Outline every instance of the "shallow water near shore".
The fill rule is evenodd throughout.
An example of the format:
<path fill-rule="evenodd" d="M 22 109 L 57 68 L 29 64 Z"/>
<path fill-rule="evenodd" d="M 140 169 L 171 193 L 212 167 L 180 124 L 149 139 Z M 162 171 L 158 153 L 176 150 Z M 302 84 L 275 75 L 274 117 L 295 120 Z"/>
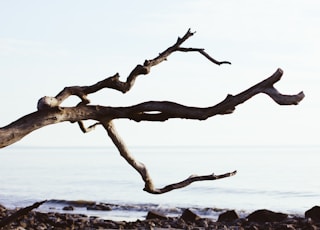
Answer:
<path fill-rule="evenodd" d="M 301 215 L 308 209 L 320 203 L 320 182 L 317 177 L 320 173 L 320 146 L 236 146 L 232 147 L 224 146 L 155 147 L 136 147 L 130 148 L 133 155 L 147 166 L 156 186 L 160 187 L 183 180 L 193 174 L 204 175 L 213 173 L 220 174 L 237 170 L 238 172 L 235 176 L 221 180 L 197 182 L 185 188 L 160 195 L 151 195 L 142 190 L 144 185 L 138 173 L 125 162 L 114 147 L 106 147 L 80 148 L 76 147 L 52 148 L 11 147 L 0 150 L 0 203 L 10 208 L 27 206 L 37 201 L 46 200 L 57 200 L 62 202 L 49 202 L 39 208 L 44 211 L 61 211 L 65 200 L 84 200 L 118 205 L 113 207 L 111 211 L 92 211 L 77 207 L 75 211 L 90 215 L 94 215 L 117 220 L 124 219 L 131 220 L 144 218 L 148 210 L 159 210 L 174 215 L 179 214 L 183 208 L 193 208 L 202 216 L 214 217 L 218 215 L 220 209 L 235 209 L 241 213 L 245 213 L 262 208 L 294 214 Z"/>

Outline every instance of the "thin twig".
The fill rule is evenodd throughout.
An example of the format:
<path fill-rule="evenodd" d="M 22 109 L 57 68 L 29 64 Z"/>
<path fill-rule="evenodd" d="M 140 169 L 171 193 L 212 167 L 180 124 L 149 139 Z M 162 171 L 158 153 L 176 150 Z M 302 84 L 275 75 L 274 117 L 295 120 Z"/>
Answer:
<path fill-rule="evenodd" d="M 119 80 L 120 76 L 118 73 L 99 82 L 90 86 L 76 86 L 66 87 L 54 97 L 50 97 L 46 96 L 39 99 L 38 106 L 38 110 L 46 109 L 60 106 L 62 102 L 72 95 L 78 96 L 80 98 L 83 105 L 89 104 L 90 102 L 86 95 L 94 93 L 105 88 L 115 89 L 123 93 L 128 92 L 133 86 L 137 77 L 141 75 L 149 74 L 152 67 L 159 64 L 167 59 L 172 53 L 180 51 L 185 52 L 198 52 L 215 64 L 219 65 L 224 64 L 232 64 L 227 61 L 218 61 L 213 58 L 208 54 L 201 48 L 184 48 L 180 46 L 189 38 L 195 34 L 189 29 L 186 33 L 182 38 L 178 38 L 175 44 L 171 46 L 154 58 L 149 60 L 145 60 L 143 64 L 138 64 L 130 73 L 125 82 Z"/>

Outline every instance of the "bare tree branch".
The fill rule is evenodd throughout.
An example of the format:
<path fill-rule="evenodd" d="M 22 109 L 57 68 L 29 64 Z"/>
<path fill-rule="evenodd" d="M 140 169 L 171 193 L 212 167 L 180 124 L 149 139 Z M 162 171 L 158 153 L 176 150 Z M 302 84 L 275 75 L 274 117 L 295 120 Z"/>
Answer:
<path fill-rule="evenodd" d="M 205 49 L 197 48 L 181 48 L 183 47 L 176 49 L 179 51 L 186 52 L 190 52 L 195 51 L 193 52 L 198 52 L 208 59 L 209 60 L 215 64 L 219 65 L 224 64 L 231 64 L 231 62 L 227 61 L 218 61 L 213 58 L 207 53 L 203 50 Z"/>
<path fill-rule="evenodd" d="M 213 58 L 208 54 L 201 48 L 185 48 L 181 47 L 182 43 L 186 41 L 190 37 L 194 35 L 194 32 L 190 32 L 190 28 L 183 37 L 178 39 L 176 43 L 162 52 L 156 57 L 152 59 L 144 61 L 143 65 L 137 65 L 131 72 L 127 78 L 126 83 L 119 80 L 120 76 L 118 73 L 99 82 L 93 85 L 89 86 L 76 86 L 66 87 L 59 93 L 54 97 L 50 97 L 46 96 L 40 99 L 37 106 L 38 110 L 50 108 L 60 106 L 63 101 L 72 95 L 78 96 L 81 100 L 83 104 L 89 104 L 90 102 L 86 95 L 94 93 L 102 89 L 107 88 L 114 89 L 119 91 L 125 93 L 131 89 L 134 84 L 136 78 L 140 75 L 144 75 L 149 74 L 152 67 L 166 60 L 167 60 L 168 56 L 175 52 L 179 51 L 186 52 L 198 52 L 215 64 L 219 65 L 224 64 L 231 64 L 230 62 L 226 61 L 219 62 Z"/>
<path fill-rule="evenodd" d="M 201 48 L 186 48 L 181 46 L 186 40 L 194 34 L 189 29 L 185 35 L 177 40 L 176 43 L 171 46 L 154 58 L 146 61 L 141 65 L 137 65 L 131 72 L 124 83 L 119 80 L 120 77 L 118 73 L 94 84 L 90 86 L 76 86 L 66 87 L 54 97 L 43 96 L 38 102 L 38 111 L 25 116 L 0 129 L 0 149 L 17 142 L 30 133 L 45 126 L 67 121 L 73 123 L 77 122 L 82 132 L 86 133 L 93 130 L 98 125 L 102 125 L 122 156 L 141 176 L 145 184 L 144 190 L 150 193 L 157 194 L 161 194 L 169 191 L 187 186 L 196 181 L 211 180 L 221 179 L 235 175 L 236 171 L 218 175 L 191 176 L 180 182 L 168 185 L 162 188 L 155 188 L 150 176 L 145 165 L 134 158 L 130 153 L 123 141 L 117 133 L 111 120 L 118 119 L 129 119 L 137 122 L 142 121 L 165 121 L 169 119 L 176 118 L 204 120 L 217 115 L 230 114 L 235 110 L 236 106 L 243 103 L 259 93 L 268 94 L 274 101 L 280 105 L 297 105 L 304 97 L 304 93 L 301 92 L 295 95 L 285 95 L 280 93 L 273 85 L 282 78 L 283 72 L 280 68 L 271 76 L 242 92 L 233 96 L 230 93 L 224 100 L 217 104 L 212 106 L 203 108 L 186 106 L 174 102 L 166 101 L 150 101 L 127 107 L 116 107 L 93 105 L 89 105 L 90 102 L 87 96 L 105 88 L 114 89 L 124 93 L 131 89 L 134 84 L 136 78 L 141 75 L 147 75 L 152 67 L 166 60 L 168 56 L 175 52 L 198 52 L 210 61 L 218 65 L 231 63 L 227 61 L 217 61 L 208 54 Z M 61 103 L 71 95 L 75 95 L 82 99 L 80 103 L 73 107 L 61 107 Z M 97 122 L 87 128 L 82 121 L 92 120 Z"/>
<path fill-rule="evenodd" d="M 102 123 L 104 128 L 105 128 L 109 136 L 117 148 L 121 156 L 140 174 L 142 178 L 145 183 L 145 187 L 144 190 L 149 191 L 154 191 L 155 189 L 151 178 L 144 164 L 135 160 L 133 156 L 131 155 L 124 142 L 120 137 L 115 129 L 114 125 L 113 125 L 112 121 L 107 121 L 103 123 Z"/>
<path fill-rule="evenodd" d="M 151 178 L 146 167 L 143 163 L 136 161 L 134 157 L 131 155 L 124 142 L 120 137 L 115 129 L 114 125 L 113 125 L 112 121 L 108 121 L 102 124 L 107 131 L 109 136 L 117 148 L 123 158 L 140 174 L 142 178 L 145 183 L 144 191 L 154 194 L 161 194 L 177 189 L 185 187 L 196 181 L 213 180 L 221 179 L 235 175 L 236 171 L 220 175 L 214 175 L 214 174 L 202 176 L 192 175 L 188 178 L 180 182 L 173 184 L 168 185 L 162 188 L 155 188 Z"/>
<path fill-rule="evenodd" d="M 221 179 L 232 176 L 236 175 L 237 171 L 227 173 L 218 175 L 213 174 L 200 176 L 194 175 L 192 175 L 186 179 L 180 182 L 168 185 L 162 188 L 157 189 L 154 191 L 148 191 L 149 193 L 158 194 L 162 194 L 168 192 L 169 192 L 175 189 L 179 189 L 187 186 L 194 182 L 199 181 L 214 180 Z"/>
<path fill-rule="evenodd" d="M 35 130 L 48 125 L 66 121 L 75 122 L 86 120 L 95 120 L 99 122 L 106 120 L 119 119 L 128 119 L 136 121 L 163 121 L 174 118 L 178 118 L 204 120 L 210 117 L 220 114 L 229 114 L 233 112 L 236 106 L 248 100 L 255 95 L 261 93 L 267 94 L 277 103 L 281 105 L 297 105 L 304 97 L 304 92 L 294 95 L 284 95 L 275 90 L 273 84 L 280 80 L 283 73 L 282 69 L 278 69 L 272 76 L 266 79 L 244 91 L 234 96 L 229 95 L 221 102 L 213 106 L 204 108 L 185 106 L 177 103 L 166 101 L 151 101 L 127 107 L 114 107 L 82 105 L 74 107 L 57 107 L 41 110 L 25 116 L 12 123 L 7 126 L 0 128 L 0 148 L 10 145 L 18 141 L 26 135 Z"/>

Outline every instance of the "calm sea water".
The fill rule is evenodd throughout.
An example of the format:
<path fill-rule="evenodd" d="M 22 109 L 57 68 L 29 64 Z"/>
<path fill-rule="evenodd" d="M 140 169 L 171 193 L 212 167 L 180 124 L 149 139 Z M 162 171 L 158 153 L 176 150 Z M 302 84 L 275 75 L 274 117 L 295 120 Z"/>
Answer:
<path fill-rule="evenodd" d="M 204 175 L 213 173 L 220 174 L 237 170 L 237 175 L 232 177 L 214 181 L 197 182 L 188 187 L 160 195 L 152 195 L 142 191 L 144 184 L 138 173 L 127 164 L 114 147 L 96 148 L 33 148 L 11 147 L 0 150 L 0 203 L 8 207 L 23 206 L 29 205 L 36 201 L 46 200 L 87 200 L 132 206 L 132 211 L 125 208 L 116 211 L 102 214 L 109 218 L 138 218 L 144 215 L 148 209 L 162 209 L 174 211 L 180 208 L 192 207 L 204 214 L 213 215 L 208 208 L 234 209 L 245 212 L 263 208 L 294 214 L 303 215 L 304 211 L 315 205 L 320 205 L 320 182 L 318 178 L 320 174 L 320 146 L 301 146 L 297 147 L 277 146 L 197 147 L 158 147 L 134 147 L 130 150 L 136 158 L 146 164 L 157 188 L 182 180 L 193 174 Z M 42 210 L 51 208 L 55 205 L 51 203 L 42 206 Z"/>

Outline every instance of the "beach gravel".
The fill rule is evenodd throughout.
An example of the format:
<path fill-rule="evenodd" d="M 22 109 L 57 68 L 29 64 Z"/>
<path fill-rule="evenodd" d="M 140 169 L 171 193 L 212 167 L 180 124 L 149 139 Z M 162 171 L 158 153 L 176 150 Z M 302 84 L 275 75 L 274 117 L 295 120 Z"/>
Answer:
<path fill-rule="evenodd" d="M 312 219 L 312 217 L 308 216 L 310 212 L 306 211 L 307 216 L 295 216 L 282 213 L 277 213 L 264 209 L 254 211 L 246 217 L 240 218 L 235 211 L 231 210 L 220 214 L 218 220 L 203 218 L 192 212 L 192 209 L 186 209 L 180 216 L 172 217 L 167 217 L 164 213 L 159 214 L 151 210 L 148 214 L 145 219 L 133 221 L 119 221 L 107 220 L 96 217 L 73 213 L 66 213 L 30 211 L 25 215 L 4 226 L 0 229 L 17 229 L 21 230 L 28 229 L 40 230 L 53 229 L 127 229 L 196 229 L 231 229 L 238 230 L 273 229 L 282 230 L 286 229 L 290 230 L 297 229 L 320 229 L 320 220 L 317 218 Z M 3 221 L 19 209 L 9 210 L 0 204 L 0 226 Z"/>

